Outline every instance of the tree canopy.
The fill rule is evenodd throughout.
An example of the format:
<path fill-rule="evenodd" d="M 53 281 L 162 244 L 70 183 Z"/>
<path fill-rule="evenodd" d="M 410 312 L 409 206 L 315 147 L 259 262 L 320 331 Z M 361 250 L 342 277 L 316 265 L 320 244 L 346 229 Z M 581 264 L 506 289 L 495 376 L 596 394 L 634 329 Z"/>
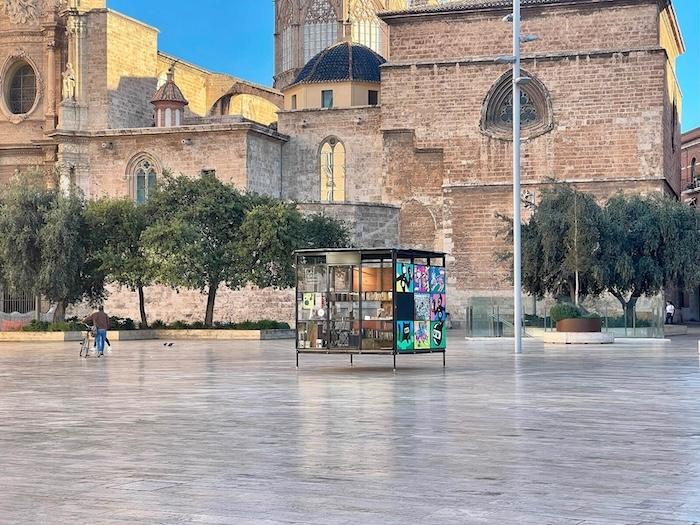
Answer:
<path fill-rule="evenodd" d="M 89 234 L 84 223 L 84 200 L 79 190 L 73 186 L 63 193 L 54 186 L 47 185 L 42 171 L 32 171 L 15 177 L 2 198 L 2 213 L 0 217 L 0 256 L 3 282 L 14 292 L 26 292 L 36 296 L 43 296 L 57 305 L 53 319 L 59 321 L 63 320 L 67 306 L 83 299 L 98 300 L 104 295 L 103 277 L 94 265 L 90 264 L 86 248 Z"/>
<path fill-rule="evenodd" d="M 154 268 L 145 256 L 141 236 L 149 224 L 151 215 L 147 206 L 137 206 L 132 199 L 102 199 L 89 202 L 85 214 L 86 225 L 90 232 L 89 238 L 91 245 L 89 251 L 99 269 L 109 280 L 139 293 L 139 308 L 142 328 L 148 324 L 145 306 L 144 288 L 153 281 Z"/>
<path fill-rule="evenodd" d="M 626 195 L 619 193 L 612 196 L 602 208 L 591 195 L 577 190 L 566 184 L 554 184 L 542 192 L 541 201 L 528 221 L 522 225 L 523 289 L 539 298 L 547 294 L 557 297 L 566 296 L 576 303 L 577 297 L 595 296 L 606 290 L 618 299 L 629 317 L 639 297 L 656 295 L 671 284 L 687 289 L 700 283 L 700 261 L 697 256 L 697 248 L 700 244 L 697 211 L 669 197 L 658 195 Z M 512 260 L 512 253 L 506 252 L 499 258 Z M 512 241 L 512 219 L 507 233 Z"/>

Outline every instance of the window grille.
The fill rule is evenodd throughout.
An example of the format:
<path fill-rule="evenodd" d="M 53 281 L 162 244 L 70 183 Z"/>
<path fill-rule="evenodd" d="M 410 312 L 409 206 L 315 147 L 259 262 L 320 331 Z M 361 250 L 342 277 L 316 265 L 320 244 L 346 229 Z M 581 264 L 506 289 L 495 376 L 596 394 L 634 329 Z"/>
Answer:
<path fill-rule="evenodd" d="M 24 64 L 17 69 L 12 75 L 9 87 L 8 98 L 8 103 L 10 111 L 14 114 L 25 114 L 29 112 L 35 103 L 37 93 L 36 74 L 30 65 Z"/>

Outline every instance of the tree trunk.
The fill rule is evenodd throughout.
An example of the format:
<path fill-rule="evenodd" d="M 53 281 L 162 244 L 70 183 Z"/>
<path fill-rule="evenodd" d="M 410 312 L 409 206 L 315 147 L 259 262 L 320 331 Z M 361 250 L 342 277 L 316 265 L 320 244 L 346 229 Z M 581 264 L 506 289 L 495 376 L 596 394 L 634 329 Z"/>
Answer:
<path fill-rule="evenodd" d="M 59 302 L 54 312 L 52 321 L 55 325 L 55 323 L 60 323 L 65 321 L 65 317 L 67 305 L 63 302 Z"/>
<path fill-rule="evenodd" d="M 219 283 L 215 283 L 210 285 L 208 293 L 207 305 L 205 319 L 205 326 L 211 327 L 213 323 L 213 318 L 214 308 L 217 290 L 218 290 Z"/>
<path fill-rule="evenodd" d="M 635 312 L 636 302 L 638 301 L 639 297 L 632 296 L 627 302 L 625 309 L 626 326 L 631 329 L 635 324 Z"/>
<path fill-rule="evenodd" d="M 627 301 L 622 294 L 616 292 L 612 292 L 615 297 L 617 298 L 621 305 L 623 310 L 627 328 L 632 328 L 634 325 L 634 318 L 636 302 L 639 300 L 639 296 L 632 295 Z"/>
<path fill-rule="evenodd" d="M 141 328 L 144 329 L 148 327 L 147 318 L 145 308 L 144 290 L 142 285 L 138 285 L 137 288 L 139 299 L 139 306 L 141 322 Z"/>
<path fill-rule="evenodd" d="M 580 283 L 580 282 L 578 269 L 577 271 L 576 269 L 575 276 L 575 304 L 578 308 L 579 304 Z"/>

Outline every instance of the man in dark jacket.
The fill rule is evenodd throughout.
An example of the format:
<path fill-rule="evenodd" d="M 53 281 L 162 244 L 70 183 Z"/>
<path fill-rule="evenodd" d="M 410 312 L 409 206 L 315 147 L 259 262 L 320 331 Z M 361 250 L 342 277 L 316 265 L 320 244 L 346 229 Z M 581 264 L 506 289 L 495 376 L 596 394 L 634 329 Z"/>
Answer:
<path fill-rule="evenodd" d="M 105 341 L 107 337 L 107 331 L 109 328 L 109 318 L 104 311 L 104 307 L 100 306 L 97 312 L 95 312 L 84 320 L 85 323 L 92 323 L 96 330 L 96 335 L 95 340 L 97 348 L 97 357 L 100 357 L 104 355 L 104 351 Z"/>

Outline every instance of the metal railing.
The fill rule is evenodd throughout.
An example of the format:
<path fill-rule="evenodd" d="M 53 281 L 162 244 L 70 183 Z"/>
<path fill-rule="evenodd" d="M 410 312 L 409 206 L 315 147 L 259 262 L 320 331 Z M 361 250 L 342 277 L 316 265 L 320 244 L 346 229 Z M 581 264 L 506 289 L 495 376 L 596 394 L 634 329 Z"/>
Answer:
<path fill-rule="evenodd" d="M 2 313 L 8 313 L 6 314 L 16 313 L 25 314 L 31 312 L 35 309 L 35 300 L 32 295 L 25 293 L 13 294 L 8 291 L 2 291 Z"/>
<path fill-rule="evenodd" d="M 602 322 L 602 331 L 611 333 L 618 337 L 642 337 L 659 338 L 664 336 L 663 301 L 658 298 L 646 299 L 643 307 L 636 307 L 629 316 L 618 306 L 605 302 L 588 305 L 588 311 L 598 314 Z M 488 338 L 513 337 L 515 333 L 512 304 L 501 298 L 490 298 L 478 298 L 471 304 L 466 307 L 465 315 L 466 337 L 484 337 Z M 522 326 L 524 337 L 536 337 L 544 332 L 556 330 L 555 325 L 551 318 L 550 311 L 555 302 L 550 300 L 530 304 L 523 317 Z"/>
<path fill-rule="evenodd" d="M 465 315 L 466 333 L 466 337 L 514 337 L 516 329 L 513 320 L 513 315 L 511 311 L 510 315 L 501 313 L 500 305 L 493 306 L 490 312 L 475 321 L 474 307 L 467 307 Z M 530 337 L 524 326 L 521 326 L 523 336 Z"/>

